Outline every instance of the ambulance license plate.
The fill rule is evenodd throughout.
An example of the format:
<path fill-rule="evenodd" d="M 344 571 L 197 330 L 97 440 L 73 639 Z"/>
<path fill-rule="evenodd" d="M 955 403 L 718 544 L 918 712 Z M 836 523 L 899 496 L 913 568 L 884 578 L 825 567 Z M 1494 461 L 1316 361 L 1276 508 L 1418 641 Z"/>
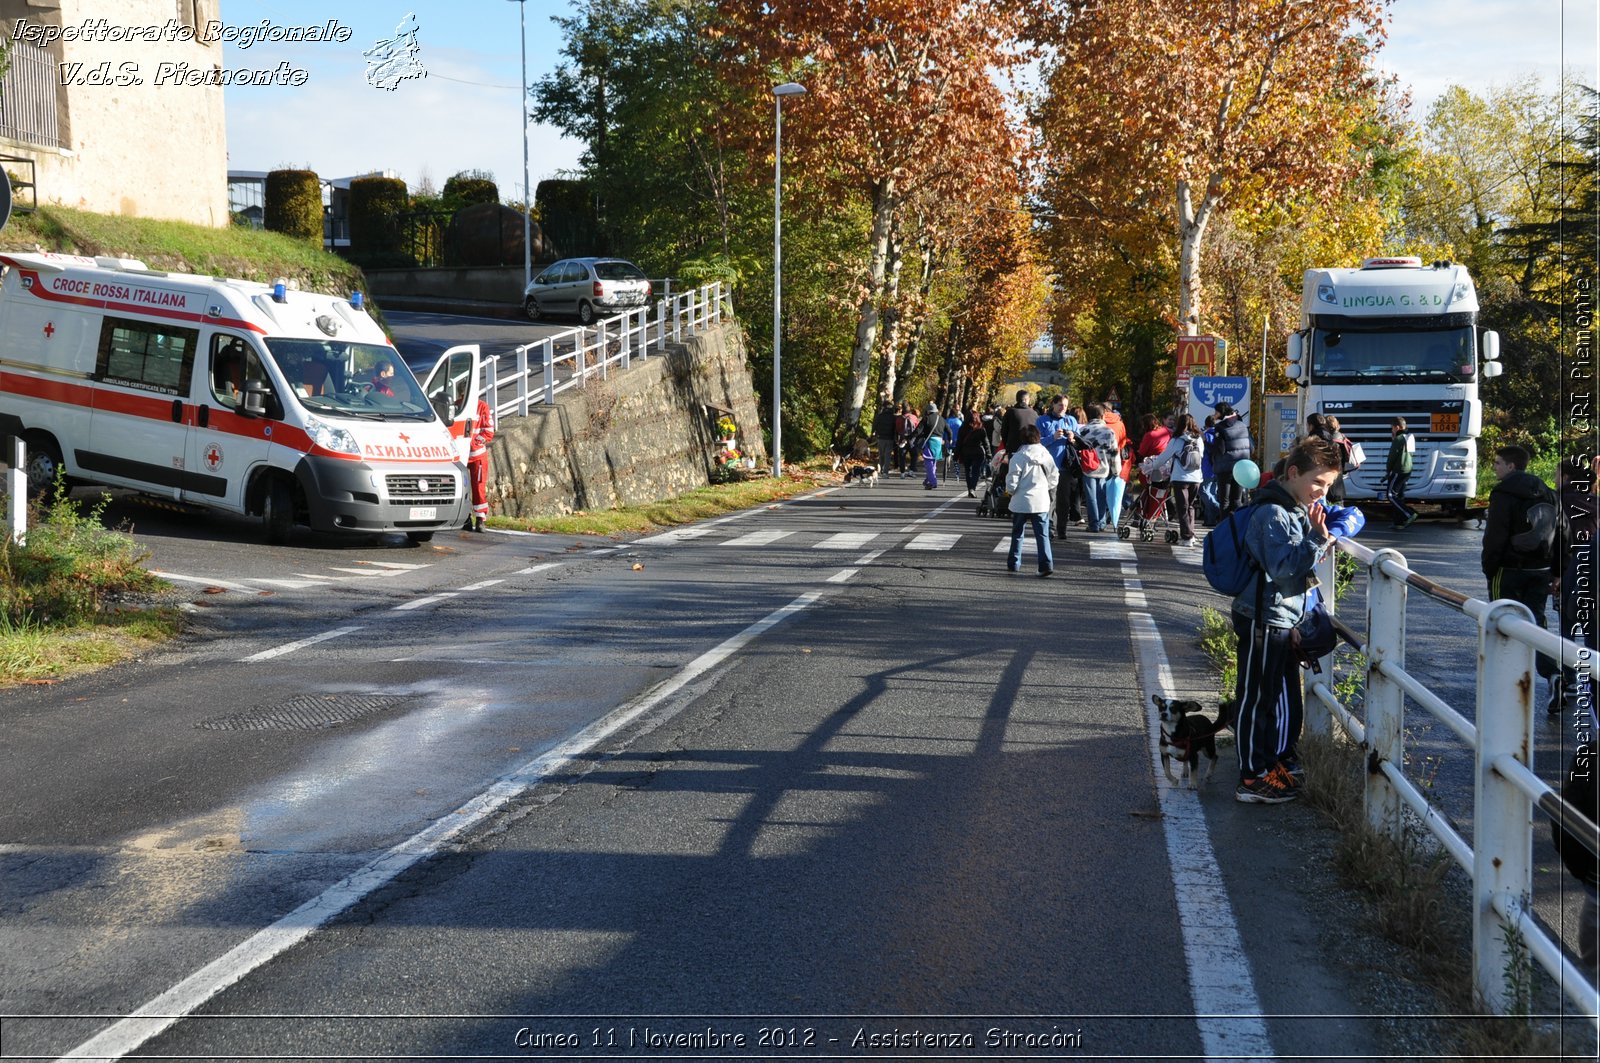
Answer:
<path fill-rule="evenodd" d="M 437 507 L 410 507 L 408 520 L 433 520 L 437 519 Z"/>

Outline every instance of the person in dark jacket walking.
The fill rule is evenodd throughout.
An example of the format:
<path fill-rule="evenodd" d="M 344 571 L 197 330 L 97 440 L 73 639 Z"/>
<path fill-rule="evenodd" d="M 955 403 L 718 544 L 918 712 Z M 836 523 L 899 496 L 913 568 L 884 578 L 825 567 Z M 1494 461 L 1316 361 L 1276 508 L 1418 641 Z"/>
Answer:
<path fill-rule="evenodd" d="M 1214 440 L 1211 455 L 1216 478 L 1220 516 L 1224 516 L 1239 508 L 1242 504 L 1244 488 L 1235 481 L 1233 474 L 1236 463 L 1250 457 L 1252 450 L 1248 427 L 1228 402 L 1215 405 Z"/>
<path fill-rule="evenodd" d="M 1528 606 L 1539 626 L 1547 626 L 1545 609 L 1551 586 L 1551 556 L 1556 518 L 1556 499 L 1549 486 L 1526 469 L 1531 455 L 1522 446 L 1508 445 L 1497 449 L 1492 468 L 1499 482 L 1490 493 L 1480 565 L 1488 582 L 1490 600 L 1509 598 Z M 1556 671 L 1554 660 L 1539 654 L 1535 659 L 1540 676 L 1550 678 Z M 1550 534 L 1548 538 L 1539 533 L 1536 506 L 1549 506 L 1544 516 Z"/>
<path fill-rule="evenodd" d="M 1406 505 L 1404 499 L 1407 483 L 1413 470 L 1415 445 L 1414 437 L 1408 431 L 1404 418 L 1396 417 L 1391 420 L 1391 441 L 1385 466 L 1385 487 L 1389 502 L 1395 513 L 1395 530 L 1403 530 L 1418 519 L 1418 513 Z"/>
<path fill-rule="evenodd" d="M 965 473 L 968 497 L 974 497 L 979 480 L 988 472 L 988 463 L 992 453 L 989 440 L 989 430 L 978 415 L 976 409 L 968 408 L 956 444 L 956 453 Z"/>
<path fill-rule="evenodd" d="M 1002 421 L 1002 439 L 1004 448 L 1009 456 L 1014 454 L 1024 445 L 1021 438 L 1023 427 L 1037 424 L 1038 414 L 1032 407 L 1032 393 L 1024 388 L 1016 392 L 1016 404 L 1007 410 Z"/>
<path fill-rule="evenodd" d="M 894 404 L 886 395 L 881 401 L 872 423 L 872 431 L 878 445 L 878 467 L 880 475 L 887 476 L 894 458 L 896 431 L 896 419 Z"/>

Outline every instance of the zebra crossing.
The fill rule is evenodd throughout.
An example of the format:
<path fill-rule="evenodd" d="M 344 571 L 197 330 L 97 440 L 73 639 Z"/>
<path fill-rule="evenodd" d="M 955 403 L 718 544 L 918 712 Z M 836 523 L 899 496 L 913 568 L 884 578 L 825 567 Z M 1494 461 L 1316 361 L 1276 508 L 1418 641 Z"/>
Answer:
<path fill-rule="evenodd" d="M 271 590 L 295 590 L 384 579 L 431 566 L 427 564 L 417 564 L 381 561 L 361 561 L 359 567 L 330 566 L 322 573 L 296 573 L 287 577 L 242 577 L 232 580 L 152 569 L 153 575 L 176 582 L 219 587 L 238 592 L 254 592 L 263 588 Z"/>
<path fill-rule="evenodd" d="M 859 551 L 875 544 L 884 549 L 897 549 L 913 552 L 948 552 L 992 542 L 991 553 L 1006 553 L 1011 543 L 1008 532 L 993 538 L 993 532 L 917 530 L 915 526 L 884 532 L 857 531 L 835 532 L 789 529 L 762 529 L 722 539 L 717 533 L 724 530 L 713 525 L 676 529 L 635 540 L 632 546 L 669 546 L 688 543 L 707 549 L 759 549 L 771 547 L 833 551 Z M 1075 542 L 1087 542 L 1090 560 L 1129 562 L 1156 552 L 1170 552 L 1179 564 L 1200 566 L 1202 552 L 1196 548 L 1069 535 L 1067 539 L 1055 544 L 1055 549 L 1070 549 Z M 1023 554 L 1033 556 L 1037 550 L 1031 534 L 1023 535 Z"/>

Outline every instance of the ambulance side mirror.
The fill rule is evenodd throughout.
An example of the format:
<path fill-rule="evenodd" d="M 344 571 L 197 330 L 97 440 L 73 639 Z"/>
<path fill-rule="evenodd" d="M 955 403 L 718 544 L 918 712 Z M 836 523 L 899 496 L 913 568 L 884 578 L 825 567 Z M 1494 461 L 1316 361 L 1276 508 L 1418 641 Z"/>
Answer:
<path fill-rule="evenodd" d="M 249 417 L 266 417 L 273 398 L 271 389 L 265 382 L 258 379 L 246 382 L 243 397 L 243 401 L 240 412 Z"/>

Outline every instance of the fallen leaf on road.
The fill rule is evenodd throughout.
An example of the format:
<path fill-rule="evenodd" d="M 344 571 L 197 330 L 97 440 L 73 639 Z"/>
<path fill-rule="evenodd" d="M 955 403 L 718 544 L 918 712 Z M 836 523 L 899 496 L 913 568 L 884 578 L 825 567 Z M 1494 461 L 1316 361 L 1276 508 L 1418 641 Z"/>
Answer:
<path fill-rule="evenodd" d="M 799 651 L 805 654 L 809 654 L 813 652 L 811 648 L 807 647 L 804 647 Z"/>
<path fill-rule="evenodd" d="M 226 593 L 226 589 L 221 587 L 213 586 L 209 586 L 204 589 L 203 593 L 208 594 L 219 594 Z"/>
<path fill-rule="evenodd" d="M 268 590 L 264 590 L 259 592 L 258 591 L 258 596 L 271 596 L 275 595 L 275 592 Z"/>
<path fill-rule="evenodd" d="M 645 567 L 640 563 L 635 563 L 631 566 L 633 571 L 642 571 Z"/>

